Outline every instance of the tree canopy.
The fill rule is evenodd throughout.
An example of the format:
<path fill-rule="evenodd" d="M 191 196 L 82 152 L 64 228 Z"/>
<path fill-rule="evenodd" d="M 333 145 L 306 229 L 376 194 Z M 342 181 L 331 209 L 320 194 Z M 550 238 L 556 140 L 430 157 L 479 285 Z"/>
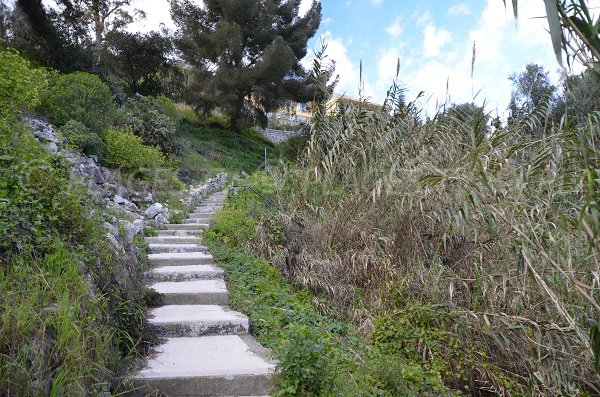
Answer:
<path fill-rule="evenodd" d="M 239 128 L 243 120 L 253 118 L 264 121 L 265 112 L 276 108 L 283 99 L 307 100 L 309 81 L 300 61 L 307 54 L 307 42 L 315 33 L 321 21 L 321 4 L 315 1 L 304 16 L 299 16 L 300 0 L 206 0 L 203 7 L 199 7 L 189 0 L 173 0 L 171 4 L 172 17 L 178 27 L 176 42 L 184 60 L 192 69 L 187 98 L 198 110 L 207 111 L 218 108 L 230 116 L 234 125 Z"/>

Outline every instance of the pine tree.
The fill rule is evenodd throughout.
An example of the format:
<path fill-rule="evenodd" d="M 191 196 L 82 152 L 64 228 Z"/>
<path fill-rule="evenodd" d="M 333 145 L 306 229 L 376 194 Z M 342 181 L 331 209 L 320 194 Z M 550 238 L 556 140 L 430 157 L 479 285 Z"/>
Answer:
<path fill-rule="evenodd" d="M 217 107 L 231 116 L 233 126 L 240 128 L 243 121 L 257 116 L 264 123 L 265 112 L 274 109 L 285 99 L 305 101 L 310 96 L 307 74 L 299 62 L 307 54 L 307 42 L 315 33 L 319 26 L 321 18 L 321 4 L 315 1 L 305 16 L 299 17 L 300 0 L 206 0 L 203 7 L 199 7 L 189 0 L 172 0 L 171 6 L 172 16 L 178 28 L 176 42 L 184 60 L 193 68 L 188 90 L 188 101 L 198 109 L 207 112 Z"/>

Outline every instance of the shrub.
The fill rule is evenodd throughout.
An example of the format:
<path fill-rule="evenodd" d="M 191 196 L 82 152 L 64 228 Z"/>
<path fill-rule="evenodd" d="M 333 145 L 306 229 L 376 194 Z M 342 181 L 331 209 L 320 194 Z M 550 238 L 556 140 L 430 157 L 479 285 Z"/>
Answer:
<path fill-rule="evenodd" d="M 66 140 L 71 144 L 79 148 L 87 155 L 94 155 L 103 160 L 106 152 L 106 146 L 99 136 L 94 133 L 81 122 L 73 120 L 69 120 L 60 130 Z"/>
<path fill-rule="evenodd" d="M 0 114 L 18 110 L 24 107 L 35 107 L 39 102 L 39 91 L 42 86 L 43 80 L 43 72 L 32 69 L 30 63 L 20 55 L 17 51 L 10 49 L 0 50 Z"/>
<path fill-rule="evenodd" d="M 64 125 L 70 120 L 80 121 L 96 134 L 100 134 L 115 122 L 117 115 L 116 103 L 110 89 L 97 75 L 80 72 L 59 76 L 48 88 L 42 98 L 41 110 L 48 114 L 52 122 L 60 126 Z"/>
<path fill-rule="evenodd" d="M 160 99 L 138 95 L 128 100 L 125 105 L 123 110 L 124 114 L 124 122 L 131 127 L 134 134 L 142 138 L 144 144 L 158 147 L 166 154 L 180 154 L 181 150 L 181 144 L 177 138 L 175 124 L 169 115 L 175 112 L 174 105 L 171 110 L 170 104 L 166 98 Z"/>
<path fill-rule="evenodd" d="M 209 128 L 213 128 L 225 130 L 229 130 L 231 127 L 231 123 L 229 118 L 225 116 L 214 114 L 216 115 L 211 115 L 205 118 L 202 123 L 203 126 Z"/>
<path fill-rule="evenodd" d="M 124 128 L 120 129 L 114 128 L 110 128 L 105 132 L 104 141 L 107 147 L 106 159 L 107 163 L 120 169 L 130 171 L 141 171 L 155 169 L 163 167 L 167 165 L 167 160 L 158 148 L 151 146 L 144 145 L 141 138 L 133 134 L 129 128 Z"/>

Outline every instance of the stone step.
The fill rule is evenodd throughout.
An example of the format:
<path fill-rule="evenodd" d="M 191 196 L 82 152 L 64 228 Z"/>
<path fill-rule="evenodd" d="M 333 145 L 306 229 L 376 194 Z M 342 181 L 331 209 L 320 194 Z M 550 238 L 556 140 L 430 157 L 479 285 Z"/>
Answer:
<path fill-rule="evenodd" d="M 211 280 L 199 280 L 172 282 L 158 282 L 151 285 L 151 288 L 160 293 L 163 294 L 162 301 L 165 305 L 228 305 L 228 292 L 226 288 L 225 281 L 221 279 L 213 279 Z"/>
<path fill-rule="evenodd" d="M 224 276 L 224 271 L 221 269 L 213 265 L 185 265 L 183 266 L 165 266 L 157 267 L 149 271 L 144 273 L 144 280 L 152 282 L 173 281 L 183 281 L 215 279 L 222 279 Z"/>
<path fill-rule="evenodd" d="M 232 311 L 225 307 L 216 305 L 167 305 L 151 310 L 150 315 L 149 323 L 159 337 L 181 337 L 215 335 L 227 335 L 248 333 L 249 325 L 248 317 L 238 312 Z"/>
<path fill-rule="evenodd" d="M 193 236 L 160 236 L 156 237 L 145 237 L 145 242 L 149 244 L 201 244 L 202 240 L 201 238 Z"/>
<path fill-rule="evenodd" d="M 202 235 L 203 231 L 203 230 L 156 230 L 158 237 L 169 236 L 191 236 Z"/>
<path fill-rule="evenodd" d="M 172 397 L 196 396 L 200 397 L 217 396 L 250 396 L 267 395 L 271 376 L 276 364 L 267 358 L 264 349 L 254 339 L 247 335 L 228 335 L 223 336 L 188 337 L 169 338 L 156 349 L 156 356 L 149 361 L 144 369 L 137 373 L 130 381 L 135 396 L 144 396 L 160 392 Z"/>
<path fill-rule="evenodd" d="M 179 224 L 166 224 L 165 226 L 166 230 L 187 230 L 200 231 L 205 228 L 208 228 L 209 226 L 208 222 L 187 222 L 189 223 Z"/>
<path fill-rule="evenodd" d="M 153 253 L 178 253 L 201 252 L 207 252 L 207 247 L 201 245 L 195 244 L 149 244 L 150 251 Z"/>
<path fill-rule="evenodd" d="M 200 216 L 209 214 L 213 214 L 222 208 L 222 206 L 218 207 L 204 208 L 197 208 L 194 212 L 190 213 L 190 217 Z"/>
<path fill-rule="evenodd" d="M 203 252 L 188 252 L 184 253 L 169 253 L 149 254 L 148 257 L 149 263 L 154 266 L 182 266 L 191 265 L 214 264 L 214 258 L 210 254 Z"/>

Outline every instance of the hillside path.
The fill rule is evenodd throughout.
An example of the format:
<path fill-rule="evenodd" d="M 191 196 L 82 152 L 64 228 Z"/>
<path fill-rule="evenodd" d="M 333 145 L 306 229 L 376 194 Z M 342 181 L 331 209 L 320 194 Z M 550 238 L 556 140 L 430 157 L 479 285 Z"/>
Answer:
<path fill-rule="evenodd" d="M 249 318 L 228 308 L 228 293 L 222 269 L 218 267 L 206 247 L 202 245 L 202 231 L 209 226 L 212 216 L 224 203 L 226 192 L 218 192 L 205 199 L 183 224 L 167 224 L 165 230 L 158 231 L 158 236 L 145 238 L 152 252 L 148 257 L 152 267 L 144 276 L 152 289 L 163 294 L 163 306 L 152 309 L 149 315 L 149 323 L 162 340 L 155 353 L 148 362 L 131 380 L 136 389 L 134 395 L 138 396 L 157 395 L 157 391 L 169 397 L 238 396 L 264 396 L 275 365 L 266 355 L 265 349 L 249 335 Z"/>

